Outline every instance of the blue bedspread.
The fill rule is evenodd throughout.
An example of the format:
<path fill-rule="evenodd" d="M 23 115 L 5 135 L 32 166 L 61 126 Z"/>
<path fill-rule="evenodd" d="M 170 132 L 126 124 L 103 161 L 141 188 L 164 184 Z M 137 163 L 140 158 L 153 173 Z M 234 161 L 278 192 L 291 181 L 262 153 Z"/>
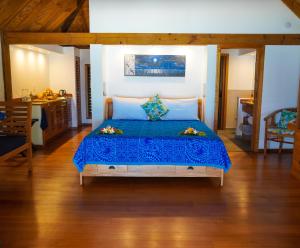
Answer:
<path fill-rule="evenodd" d="M 221 139 L 203 123 L 199 121 L 153 121 L 117 120 L 107 120 L 98 128 L 85 137 L 81 143 L 73 159 L 75 165 L 80 172 L 82 172 L 86 164 L 145 165 L 150 165 L 154 164 L 163 165 L 168 165 L 172 164 L 179 165 L 208 166 L 224 169 L 226 173 L 231 165 L 231 163 L 224 145 Z M 97 130 L 110 125 L 124 131 L 123 135 L 109 135 L 97 134 Z M 184 136 L 179 134 L 188 127 L 192 127 L 198 130 L 206 133 L 206 137 L 194 136 Z"/>

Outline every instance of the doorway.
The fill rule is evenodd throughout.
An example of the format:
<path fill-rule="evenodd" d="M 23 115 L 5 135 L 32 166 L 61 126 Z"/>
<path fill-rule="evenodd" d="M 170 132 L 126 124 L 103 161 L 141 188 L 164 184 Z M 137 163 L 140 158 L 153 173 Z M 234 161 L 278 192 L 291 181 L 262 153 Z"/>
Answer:
<path fill-rule="evenodd" d="M 218 111 L 218 120 L 217 122 L 218 130 L 224 130 L 226 127 L 226 117 L 227 97 L 228 79 L 229 59 L 229 55 L 224 53 L 223 52 L 220 56 L 220 64 L 219 89 L 218 96 L 219 100 Z"/>
<path fill-rule="evenodd" d="M 257 124 L 256 120 L 255 107 L 257 104 L 257 99 L 254 95 L 257 78 L 257 54 L 256 49 L 242 48 L 231 48 L 229 49 L 220 49 L 219 72 L 217 86 L 217 112 L 216 131 L 223 141 L 228 151 L 250 151 L 255 150 L 256 142 L 256 133 L 255 133 Z"/>

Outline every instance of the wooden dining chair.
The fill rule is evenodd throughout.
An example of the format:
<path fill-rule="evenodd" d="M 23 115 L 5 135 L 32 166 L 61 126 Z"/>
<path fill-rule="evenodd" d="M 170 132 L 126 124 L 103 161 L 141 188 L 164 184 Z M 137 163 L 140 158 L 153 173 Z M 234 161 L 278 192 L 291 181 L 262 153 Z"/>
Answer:
<path fill-rule="evenodd" d="M 289 126 L 283 127 L 279 125 L 278 124 L 281 115 L 284 111 L 293 112 L 297 113 L 297 108 L 283 108 L 275 111 L 270 114 L 264 118 L 265 124 L 265 128 L 264 149 L 264 155 L 266 155 L 269 147 L 269 142 L 271 141 L 279 143 L 279 147 L 278 152 L 281 153 L 283 144 L 285 143 L 288 144 L 294 144 L 294 130 L 289 128 Z"/>
<path fill-rule="evenodd" d="M 0 102 L 0 111 L 1 115 L 0 122 L 0 162 L 2 162 L 17 155 L 24 152 L 28 161 L 28 170 L 31 171 L 32 169 L 32 155 L 31 132 L 32 106 L 30 102 L 23 102 L 14 100 L 7 102 Z"/>

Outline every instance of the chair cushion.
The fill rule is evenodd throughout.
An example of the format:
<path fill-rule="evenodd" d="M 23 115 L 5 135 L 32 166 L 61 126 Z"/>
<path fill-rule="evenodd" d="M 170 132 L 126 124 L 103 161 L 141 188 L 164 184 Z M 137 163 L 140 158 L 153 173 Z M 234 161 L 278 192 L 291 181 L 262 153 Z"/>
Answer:
<path fill-rule="evenodd" d="M 294 131 L 292 130 L 280 128 L 268 128 L 268 130 L 267 128 L 268 132 L 275 134 L 288 135 L 293 135 L 294 133 Z"/>
<path fill-rule="evenodd" d="M 282 129 L 286 129 L 288 124 L 296 119 L 297 113 L 292 111 L 283 110 L 281 113 L 280 119 L 278 123 L 277 124 L 278 128 Z"/>
<path fill-rule="evenodd" d="M 1 156 L 7 153 L 12 151 L 17 148 L 25 144 L 26 142 L 26 137 L 24 136 L 0 136 L 0 156 Z"/>

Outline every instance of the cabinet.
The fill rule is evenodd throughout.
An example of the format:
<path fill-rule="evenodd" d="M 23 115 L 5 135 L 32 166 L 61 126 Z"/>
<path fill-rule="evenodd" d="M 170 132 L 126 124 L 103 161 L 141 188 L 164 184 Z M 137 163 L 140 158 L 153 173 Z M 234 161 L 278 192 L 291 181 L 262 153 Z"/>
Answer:
<path fill-rule="evenodd" d="M 32 117 L 39 120 L 32 127 L 32 141 L 34 145 L 38 146 L 42 146 L 49 142 L 50 140 L 66 131 L 70 128 L 72 123 L 71 102 L 71 98 L 64 99 L 60 99 L 51 101 L 44 101 L 36 102 L 38 101 L 33 102 L 32 107 Z M 43 109 L 46 117 L 47 128 L 41 129 L 41 122 L 43 118 L 42 113 Z"/>
<path fill-rule="evenodd" d="M 47 103 L 42 106 L 44 109 L 46 113 L 47 118 L 48 126 L 43 132 L 43 143 L 46 144 L 49 140 L 58 135 L 66 131 L 70 126 L 71 119 L 70 106 L 70 100 L 59 100 L 61 101 L 56 101 Z"/>

